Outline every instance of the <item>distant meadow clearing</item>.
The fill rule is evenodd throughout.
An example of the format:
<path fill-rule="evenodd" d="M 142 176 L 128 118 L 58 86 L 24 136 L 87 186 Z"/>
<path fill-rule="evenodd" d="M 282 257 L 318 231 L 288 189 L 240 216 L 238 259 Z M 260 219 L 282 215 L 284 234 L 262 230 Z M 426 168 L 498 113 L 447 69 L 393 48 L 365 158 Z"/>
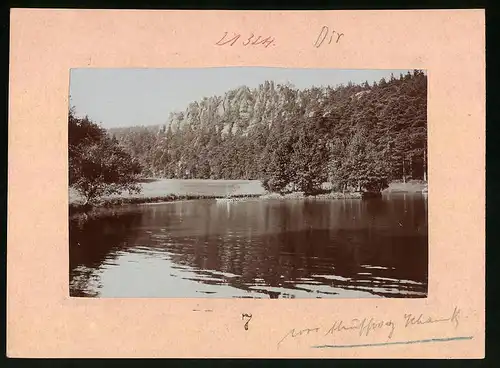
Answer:
<path fill-rule="evenodd" d="M 122 198 L 134 198 L 143 199 L 164 197 L 169 195 L 182 196 L 219 197 L 231 195 L 232 196 L 256 196 L 265 194 L 266 192 L 259 180 L 216 180 L 202 179 L 198 180 L 194 179 L 189 180 L 177 179 L 144 179 L 141 185 L 142 189 L 140 194 L 130 194 L 127 192 L 103 198 L 103 199 Z M 69 197 L 71 203 L 76 203 L 82 200 L 74 190 L 70 188 Z"/>
<path fill-rule="evenodd" d="M 131 194 L 127 192 L 102 198 L 103 200 L 114 199 L 137 199 L 140 204 L 141 200 L 154 199 L 160 199 L 169 196 L 173 196 L 180 197 L 184 196 L 205 198 L 210 197 L 241 196 L 258 196 L 265 195 L 267 192 L 262 185 L 262 182 L 258 180 L 222 180 L 200 179 L 143 179 L 141 183 L 142 192 Z M 420 181 L 410 181 L 406 183 L 396 182 L 391 183 L 384 193 L 417 193 L 427 189 L 427 184 Z M 69 188 L 69 204 L 81 203 L 82 199 L 73 188 Z M 328 190 L 329 183 L 324 183 L 322 187 Z"/>

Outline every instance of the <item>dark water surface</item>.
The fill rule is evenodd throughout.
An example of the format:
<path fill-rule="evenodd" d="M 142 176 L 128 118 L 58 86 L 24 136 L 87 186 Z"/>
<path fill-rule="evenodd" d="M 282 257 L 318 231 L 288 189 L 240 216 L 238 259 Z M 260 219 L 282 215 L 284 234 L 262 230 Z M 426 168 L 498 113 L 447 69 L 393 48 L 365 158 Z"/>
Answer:
<path fill-rule="evenodd" d="M 425 297 L 427 293 L 428 271 L 427 198 L 419 194 L 411 195 L 392 195 L 382 199 L 360 200 L 253 200 L 238 202 L 217 202 L 213 200 L 202 200 L 124 207 L 106 214 L 82 217 L 70 221 L 70 292 L 72 296 L 113 297 L 221 297 L 288 298 L 407 297 Z"/>

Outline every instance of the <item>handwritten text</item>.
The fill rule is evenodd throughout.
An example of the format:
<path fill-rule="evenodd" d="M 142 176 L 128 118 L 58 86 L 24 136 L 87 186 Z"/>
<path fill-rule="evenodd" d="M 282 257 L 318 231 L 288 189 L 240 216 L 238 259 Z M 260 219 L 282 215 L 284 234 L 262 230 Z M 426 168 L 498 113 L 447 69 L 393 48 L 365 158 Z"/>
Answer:
<path fill-rule="evenodd" d="M 460 310 L 456 306 L 452 314 L 452 315 L 447 318 L 434 318 L 430 316 L 425 316 L 421 314 L 417 316 L 410 313 L 404 315 L 405 323 L 405 328 L 410 327 L 414 325 L 422 325 L 434 323 L 445 322 L 450 321 L 456 328 L 459 324 Z"/>
<path fill-rule="evenodd" d="M 383 320 L 372 317 L 356 318 L 349 321 L 339 320 L 334 321 L 331 325 L 324 327 L 312 327 L 300 329 L 293 328 L 286 333 L 277 343 L 278 348 L 286 339 L 303 337 L 313 335 L 325 338 L 339 333 L 356 332 L 359 337 L 366 337 L 373 333 L 381 333 L 385 335 L 387 339 L 391 340 L 399 326 L 406 329 L 413 326 L 449 322 L 456 328 L 459 324 L 460 314 L 460 309 L 455 307 L 452 313 L 446 317 L 440 317 L 424 316 L 424 314 L 417 315 L 410 313 L 404 314 L 401 319 L 392 320 L 392 319 Z"/>
<path fill-rule="evenodd" d="M 329 44 L 333 42 L 338 44 L 341 38 L 341 37 L 345 35 L 334 30 L 330 31 L 329 27 L 325 26 L 323 26 L 320 31 L 314 43 L 314 47 L 318 48 L 323 45 L 325 41 Z"/>
<path fill-rule="evenodd" d="M 275 45 L 275 39 L 271 36 L 266 37 L 252 33 L 249 35 L 242 36 L 241 34 L 235 33 L 231 35 L 227 32 L 225 32 L 221 39 L 219 39 L 214 45 L 221 46 L 230 46 L 239 45 L 251 47 L 254 46 L 262 46 L 265 48 Z"/>

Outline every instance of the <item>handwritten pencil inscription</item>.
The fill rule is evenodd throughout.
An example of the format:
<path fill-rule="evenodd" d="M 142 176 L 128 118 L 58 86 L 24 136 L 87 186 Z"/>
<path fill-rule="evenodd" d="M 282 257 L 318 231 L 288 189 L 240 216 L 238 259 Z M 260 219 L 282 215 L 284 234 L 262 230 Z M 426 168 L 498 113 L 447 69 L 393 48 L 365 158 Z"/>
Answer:
<path fill-rule="evenodd" d="M 272 46 L 276 46 L 275 38 L 271 36 L 258 35 L 253 33 L 244 34 L 233 32 L 231 33 L 226 31 L 222 36 L 215 44 L 217 46 L 224 46 L 231 47 L 237 45 L 248 47 L 253 47 L 258 46 L 266 48 Z M 318 48 L 325 44 L 338 44 L 341 40 L 341 38 L 345 35 L 337 30 L 331 29 L 327 26 L 322 26 L 313 43 L 314 47 Z"/>
<path fill-rule="evenodd" d="M 225 32 L 223 36 L 214 44 L 220 46 L 230 46 L 239 45 L 251 47 L 254 46 L 260 46 L 266 48 L 270 46 L 275 46 L 275 39 L 270 36 L 255 35 L 253 32 L 247 35 L 243 35 L 233 32 L 230 36 L 229 32 Z"/>
<path fill-rule="evenodd" d="M 334 43 L 335 44 L 339 43 L 341 37 L 345 35 L 335 30 L 330 30 L 328 26 L 323 26 L 320 31 L 314 43 L 314 47 L 318 48 L 322 46 L 325 42 L 326 40 L 326 44 L 330 44 Z"/>
<path fill-rule="evenodd" d="M 416 325 L 420 325 L 436 323 L 443 322 L 451 322 L 456 328 L 459 324 L 460 310 L 456 306 L 451 316 L 447 318 L 434 318 L 431 316 L 425 316 L 421 314 L 417 316 L 410 313 L 404 315 L 405 323 L 405 328 L 410 327 Z"/>
<path fill-rule="evenodd" d="M 351 326 L 344 326 L 342 320 L 334 322 L 332 326 L 325 335 L 332 334 L 336 332 L 341 332 L 345 330 L 358 330 L 360 336 L 368 336 L 371 332 L 384 329 L 388 330 L 388 338 L 392 338 L 394 332 L 395 326 L 394 322 L 391 320 L 386 321 L 382 320 L 377 320 L 373 318 L 365 318 L 361 319 L 353 319 Z"/>
<path fill-rule="evenodd" d="M 428 315 L 420 314 L 405 313 L 402 318 L 394 320 L 390 319 L 383 320 L 372 317 L 356 318 L 349 321 L 339 320 L 334 321 L 331 325 L 322 327 L 312 327 L 300 329 L 293 328 L 284 334 L 277 343 L 278 349 L 286 340 L 310 337 L 326 338 L 330 338 L 340 333 L 355 332 L 358 337 L 366 337 L 375 334 L 379 335 L 386 340 L 391 340 L 396 333 L 398 328 L 406 329 L 418 326 L 432 324 L 443 323 L 449 323 L 456 329 L 459 325 L 459 321 L 461 316 L 459 308 L 455 307 L 451 315 L 438 317 Z"/>

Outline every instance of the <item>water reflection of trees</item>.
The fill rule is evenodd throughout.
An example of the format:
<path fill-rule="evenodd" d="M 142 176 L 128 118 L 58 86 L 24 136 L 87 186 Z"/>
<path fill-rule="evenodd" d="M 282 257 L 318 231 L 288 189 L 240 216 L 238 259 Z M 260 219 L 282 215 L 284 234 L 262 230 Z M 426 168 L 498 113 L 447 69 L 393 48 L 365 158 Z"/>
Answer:
<path fill-rule="evenodd" d="M 163 251 L 173 262 L 184 266 L 200 275 L 197 281 L 209 284 L 225 283 L 236 288 L 264 292 L 271 297 L 287 297 L 287 291 L 313 280 L 338 288 L 382 288 L 392 286 L 400 280 L 414 281 L 413 286 L 395 285 L 400 289 L 409 288 L 426 294 L 427 288 L 427 219 L 425 203 L 419 199 L 397 198 L 392 200 L 290 201 L 255 201 L 217 204 L 213 201 L 178 202 L 167 205 L 143 206 L 139 212 L 127 212 L 116 215 L 87 220 L 80 224 L 70 223 L 70 269 L 82 264 L 89 268 L 97 268 L 119 250 L 140 245 Z M 216 272 L 228 273 L 233 276 L 222 276 Z M 378 294 L 386 295 L 382 289 Z"/>
<path fill-rule="evenodd" d="M 345 287 L 355 282 L 370 287 L 370 282 L 362 281 L 368 277 L 358 273 L 370 273 L 369 278 L 380 278 L 388 280 L 377 282 L 382 288 L 400 279 L 414 281 L 415 289 L 425 293 L 427 285 L 427 238 L 420 233 L 426 221 L 423 204 L 416 202 L 410 204 L 398 201 L 389 205 L 390 201 L 343 201 L 326 203 L 304 202 L 281 202 L 270 205 L 233 206 L 229 220 L 224 208 L 213 206 L 205 209 L 204 236 L 184 237 L 172 237 L 168 244 L 169 251 L 173 253 L 173 260 L 196 270 L 210 269 L 240 276 L 225 280 L 232 286 L 247 289 L 255 284 L 255 279 L 263 280 L 267 287 L 286 287 L 317 275 L 334 275 L 350 281 L 327 280 L 332 286 Z M 376 266 L 368 271 L 362 268 L 366 265 Z M 221 216 L 226 216 L 226 221 L 222 221 Z"/>
<path fill-rule="evenodd" d="M 121 211 L 111 212 L 109 211 L 104 214 L 81 214 L 70 219 L 69 222 L 69 248 L 70 284 L 75 285 L 70 292 L 72 296 L 77 296 L 83 293 L 91 279 L 93 270 L 98 269 L 105 261 L 110 261 L 117 250 L 123 247 L 126 240 L 133 232 L 134 226 L 140 222 L 141 216 L 140 212 L 127 212 Z"/>

